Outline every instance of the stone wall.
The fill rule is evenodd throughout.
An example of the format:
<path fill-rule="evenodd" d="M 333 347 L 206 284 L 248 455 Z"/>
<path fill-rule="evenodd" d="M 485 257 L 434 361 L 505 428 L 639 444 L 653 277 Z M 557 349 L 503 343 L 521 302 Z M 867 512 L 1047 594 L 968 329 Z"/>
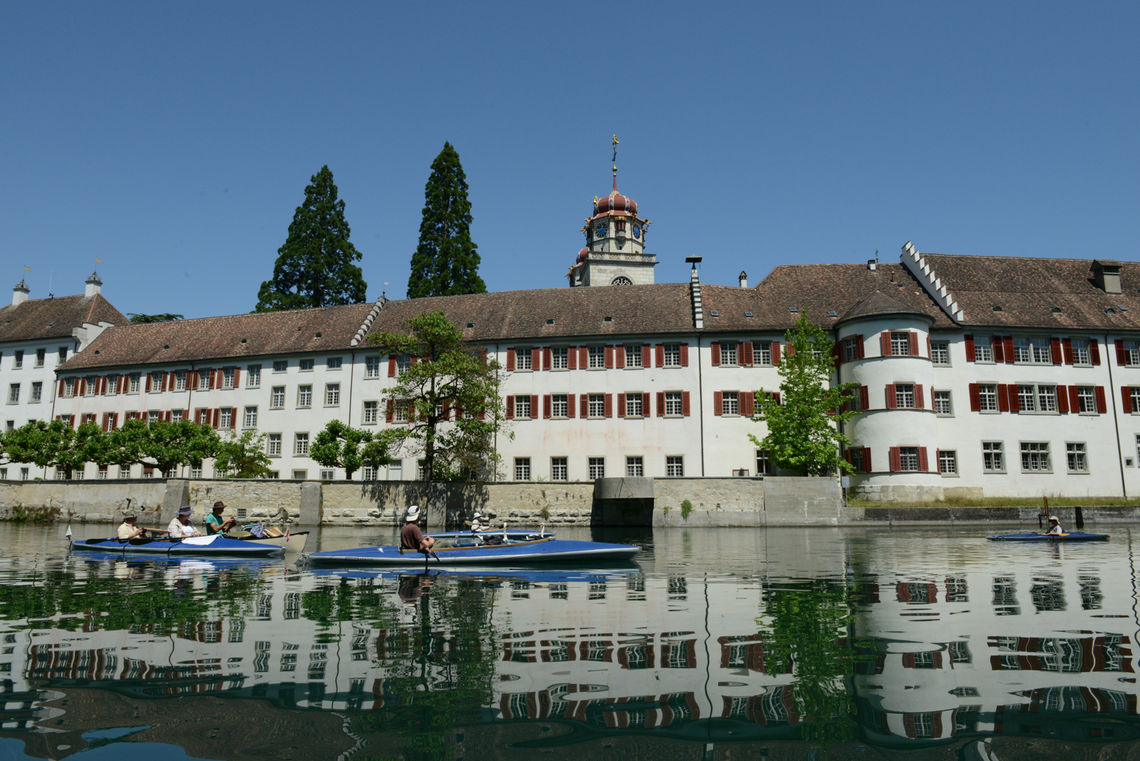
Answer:
<path fill-rule="evenodd" d="M 17 517 L 22 510 L 44 511 L 54 514 L 57 520 L 71 520 L 77 522 L 119 522 L 127 511 L 140 515 L 140 523 L 156 523 L 161 519 L 163 503 L 168 484 L 162 480 L 147 479 L 141 480 L 75 481 L 0 481 L 0 517 L 10 518 Z"/>
<path fill-rule="evenodd" d="M 836 525 L 841 522 L 841 493 L 834 478 L 791 478 L 781 477 L 747 478 L 721 478 L 663 479 L 654 481 L 655 499 L 653 526 L 699 526 L 736 527 L 780 525 Z M 686 510 L 685 499 L 690 503 Z"/>

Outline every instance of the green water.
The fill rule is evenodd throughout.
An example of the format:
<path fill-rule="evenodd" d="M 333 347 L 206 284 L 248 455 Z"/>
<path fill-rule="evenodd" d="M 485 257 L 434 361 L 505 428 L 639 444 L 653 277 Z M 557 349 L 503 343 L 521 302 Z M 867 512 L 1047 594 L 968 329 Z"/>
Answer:
<path fill-rule="evenodd" d="M 0 525 L 0 696 L 0 758 L 157 759 L 578 759 L 601 752 L 656 759 L 826 758 L 1065 759 L 1140 757 L 1136 640 L 1140 623 L 1131 530 L 1112 526 L 1110 543 L 1048 547 L 987 542 L 982 530 L 703 529 L 597 533 L 563 529 L 560 536 L 636 543 L 644 548 L 635 563 L 615 567 L 473 573 L 381 574 L 307 570 L 295 557 L 263 561 L 156 561 L 67 555 L 62 527 Z M 389 532 L 339 529 L 310 537 L 309 551 L 387 542 Z"/>

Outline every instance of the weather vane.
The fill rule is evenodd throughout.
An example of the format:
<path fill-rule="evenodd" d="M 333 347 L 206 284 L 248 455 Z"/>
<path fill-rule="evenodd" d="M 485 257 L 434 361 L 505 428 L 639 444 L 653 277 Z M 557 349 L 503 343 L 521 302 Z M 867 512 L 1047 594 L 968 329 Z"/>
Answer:
<path fill-rule="evenodd" d="M 617 171 L 616 162 L 617 147 L 619 144 L 619 139 L 615 133 L 612 137 L 612 148 L 613 152 L 612 154 L 613 170 L 616 175 Z"/>

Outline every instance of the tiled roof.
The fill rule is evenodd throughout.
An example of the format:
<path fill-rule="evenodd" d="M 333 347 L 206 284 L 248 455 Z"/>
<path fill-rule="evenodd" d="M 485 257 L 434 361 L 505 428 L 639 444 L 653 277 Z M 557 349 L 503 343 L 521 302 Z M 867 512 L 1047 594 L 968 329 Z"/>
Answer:
<path fill-rule="evenodd" d="M 844 313 L 839 316 L 840 322 L 845 321 L 880 316 L 910 314 L 921 314 L 926 317 L 925 313 L 904 304 L 892 296 L 880 290 L 875 291 Z"/>
<path fill-rule="evenodd" d="M 1122 294 L 1107 294 L 1093 283 L 1093 260 L 1025 258 L 935 254 L 922 253 L 924 257 L 964 311 L 964 325 L 973 326 L 1123 330 L 1140 330 L 1140 262 L 1120 262 Z"/>
<path fill-rule="evenodd" d="M 128 322 L 127 318 L 114 307 L 100 293 L 90 297 L 79 295 L 41 299 L 30 299 L 18 305 L 8 305 L 0 308 L 0 341 L 5 342 L 66 338 L 71 336 L 73 328 L 89 323 L 105 322 L 120 325 Z"/>

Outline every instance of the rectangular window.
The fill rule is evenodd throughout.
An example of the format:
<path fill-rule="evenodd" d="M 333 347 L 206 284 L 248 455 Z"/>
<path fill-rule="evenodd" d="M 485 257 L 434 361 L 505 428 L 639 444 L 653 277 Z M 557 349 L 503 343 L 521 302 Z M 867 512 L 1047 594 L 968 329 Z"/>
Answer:
<path fill-rule="evenodd" d="M 404 400 L 393 400 L 393 422 L 398 423 L 403 423 L 408 421 L 408 402 Z"/>
<path fill-rule="evenodd" d="M 309 453 L 309 433 L 295 433 L 295 441 L 294 454 L 298 456 L 307 456 Z"/>
<path fill-rule="evenodd" d="M 287 360 L 275 360 L 273 363 L 273 373 L 283 373 L 287 371 L 288 364 Z"/>
<path fill-rule="evenodd" d="M 683 415 L 683 396 L 681 391 L 668 391 L 664 392 L 665 412 L 665 416 L 679 416 Z"/>
<path fill-rule="evenodd" d="M 755 453 L 756 471 L 757 475 L 774 475 L 774 467 L 771 461 L 768 450 L 762 449 L 757 449 Z M 855 450 L 861 453 L 863 450 Z"/>
<path fill-rule="evenodd" d="M 243 427 L 246 428 L 257 428 L 258 410 L 257 406 L 247 406 L 244 408 Z"/>
<path fill-rule="evenodd" d="M 555 418 L 564 418 L 568 417 L 568 398 L 566 394 L 553 394 L 551 397 L 551 416 Z"/>
<path fill-rule="evenodd" d="M 410 355 L 403 354 L 396 357 L 396 372 L 397 376 L 402 375 L 411 369 L 411 359 Z"/>
<path fill-rule="evenodd" d="M 979 384 L 979 410 L 983 412 L 998 412 L 997 391 L 997 384 Z"/>
<path fill-rule="evenodd" d="M 551 369 L 556 370 L 563 370 L 568 369 L 568 356 L 569 352 L 567 347 L 553 347 L 551 350 Z"/>
<path fill-rule="evenodd" d="M 772 366 L 772 351 L 770 342 L 754 342 L 754 360 L 757 365 Z M 857 352 L 855 346 L 854 339 L 846 339 L 851 341 L 852 351 Z M 857 358 L 854 355 L 852 359 Z"/>
<path fill-rule="evenodd" d="M 722 366 L 734 366 L 738 365 L 738 344 L 734 343 L 725 343 L 720 345 L 720 358 Z"/>
<path fill-rule="evenodd" d="M 1003 443 L 998 441 L 982 441 L 983 471 L 989 473 L 1005 473 L 1004 459 Z"/>
<path fill-rule="evenodd" d="M 640 456 L 626 456 L 626 477 L 643 477 L 644 473 L 643 458 Z"/>
<path fill-rule="evenodd" d="M 184 410 L 178 409 L 171 411 L 171 421 L 176 423 L 182 421 L 184 417 Z"/>
<path fill-rule="evenodd" d="M 663 367 L 681 367 L 680 348 L 680 344 L 663 344 Z"/>
<path fill-rule="evenodd" d="M 1140 343 L 1132 340 L 1121 342 L 1123 348 L 1121 353 L 1125 366 L 1135 366 L 1140 365 Z"/>
<path fill-rule="evenodd" d="M 378 401 L 372 400 L 374 401 L 365 401 L 363 407 L 362 424 L 376 424 L 378 421 L 378 412 L 379 406 Z"/>
<path fill-rule="evenodd" d="M 519 395 L 514 397 L 514 414 L 515 418 L 523 419 L 527 419 L 531 418 L 531 397 L 528 395 Z"/>
<path fill-rule="evenodd" d="M 368 482 L 377 480 L 377 468 L 373 466 L 363 466 L 361 469 L 361 476 L 362 480 Z"/>
<path fill-rule="evenodd" d="M 84 396 L 95 396 L 97 378 L 92 376 L 88 376 L 83 379 L 84 385 Z"/>
<path fill-rule="evenodd" d="M 1051 472 L 1048 442 L 1022 442 L 1020 446 L 1022 472 Z"/>
<path fill-rule="evenodd" d="M 402 460 L 397 459 L 388 464 L 388 474 L 389 480 L 393 480 L 397 481 L 402 480 L 403 469 L 402 464 Z"/>
<path fill-rule="evenodd" d="M 531 462 L 529 457 L 516 457 L 514 463 L 515 481 L 529 481 L 531 477 Z"/>
<path fill-rule="evenodd" d="M 16 350 L 14 353 L 14 369 L 21 369 L 23 365 L 23 360 L 24 352 L 21 350 Z"/>
<path fill-rule="evenodd" d="M 36 349 L 36 354 L 35 367 L 40 368 L 44 367 L 44 363 L 46 355 L 46 349 L 42 348 Z"/>
<path fill-rule="evenodd" d="M 604 458 L 602 457 L 588 457 L 588 473 L 589 479 L 594 480 L 605 477 Z"/>
<path fill-rule="evenodd" d="M 236 368 L 223 368 L 221 372 L 222 376 L 222 389 L 233 389 L 235 386 L 235 382 Z"/>
<path fill-rule="evenodd" d="M 66 378 L 64 382 L 63 396 L 69 398 L 74 397 L 76 385 L 74 378 Z"/>
<path fill-rule="evenodd" d="M 141 377 L 139 373 L 133 373 L 128 376 L 128 393 L 132 394 L 136 394 L 140 392 L 141 381 Z"/>
<path fill-rule="evenodd" d="M 722 406 L 721 413 L 724 415 L 739 415 L 739 392 L 733 391 L 727 391 L 722 393 Z"/>
<path fill-rule="evenodd" d="M 39 381 L 36 381 L 31 383 L 31 392 L 30 403 L 39 403 L 42 399 L 42 393 L 43 383 Z"/>
<path fill-rule="evenodd" d="M 1034 385 L 1022 384 L 1018 386 L 1018 403 L 1020 412 L 1031 412 L 1036 411 L 1036 389 Z"/>
<path fill-rule="evenodd" d="M 98 469 L 96 474 L 97 480 L 107 480 L 109 475 L 109 469 L 107 465 L 100 465 Z"/>
<path fill-rule="evenodd" d="M 895 397 L 896 407 L 901 408 L 915 408 L 915 389 L 914 384 L 895 384 Z"/>
<path fill-rule="evenodd" d="M 341 370 L 343 361 L 341 357 L 328 357 L 326 360 L 326 368 L 329 370 Z"/>
<path fill-rule="evenodd" d="M 147 413 L 148 415 L 148 424 L 154 424 L 162 419 L 162 413 L 157 410 L 152 410 Z"/>
<path fill-rule="evenodd" d="M 568 481 L 568 466 L 566 457 L 551 457 L 551 481 Z"/>
<path fill-rule="evenodd" d="M 530 348 L 515 348 L 515 371 L 528 371 L 532 370 L 532 354 Z"/>
<path fill-rule="evenodd" d="M 197 390 L 208 390 L 211 372 L 207 367 L 199 370 L 197 375 L 198 381 Z"/>
<path fill-rule="evenodd" d="M 1066 447 L 1068 472 L 1072 473 L 1088 473 L 1088 468 L 1086 444 L 1083 442 L 1067 442 Z"/>
<path fill-rule="evenodd" d="M 299 360 L 299 370 L 303 372 L 309 372 L 313 371 L 314 365 L 314 360 L 311 358 L 307 358 Z"/>
<path fill-rule="evenodd" d="M 15 383 L 9 385 L 8 404 L 16 404 L 19 402 L 20 390 L 20 383 Z"/>
<path fill-rule="evenodd" d="M 1096 413 L 1097 411 L 1094 386 L 1077 386 L 1078 412 L 1083 413 Z M 1134 405 L 1133 410 L 1137 409 Z"/>
<path fill-rule="evenodd" d="M 318 479 L 324 481 L 332 481 L 335 477 L 335 471 L 332 469 L 320 469 L 319 472 Z"/>
<path fill-rule="evenodd" d="M 604 417 L 605 411 L 604 406 L 605 394 L 588 394 L 588 416 L 592 418 L 597 418 Z"/>
<path fill-rule="evenodd" d="M 956 451 L 952 450 L 940 450 L 938 454 L 938 465 L 939 473 L 943 475 L 956 475 L 958 471 L 957 466 L 957 462 Z"/>
<path fill-rule="evenodd" d="M 1036 386 L 1037 394 L 1037 407 L 1040 412 L 1050 413 L 1054 413 L 1058 411 L 1057 396 L 1057 389 L 1055 385 L 1039 384 Z"/>
<path fill-rule="evenodd" d="M 1016 337 L 1014 341 L 1014 359 L 1016 363 L 1025 364 L 1052 364 L 1051 344 L 1049 338 L 1039 337 Z"/>
<path fill-rule="evenodd" d="M 284 407 L 285 403 L 285 386 L 274 386 L 271 390 L 271 394 L 270 409 L 280 409 Z"/>
<path fill-rule="evenodd" d="M 684 465 L 683 456 L 677 455 L 672 456 L 666 456 L 666 477 L 684 477 Z"/>
<path fill-rule="evenodd" d="M 340 394 L 340 390 L 339 383 L 331 383 L 326 384 L 325 393 L 325 406 L 330 407 L 339 406 Z"/>
<path fill-rule="evenodd" d="M 903 331 L 892 331 L 890 335 L 891 351 L 891 356 L 906 356 L 910 355 L 910 333 Z"/>
<path fill-rule="evenodd" d="M 899 470 L 904 471 L 915 472 L 919 470 L 919 455 L 917 447 L 899 447 Z"/>
<path fill-rule="evenodd" d="M 975 340 L 975 358 L 976 362 L 985 363 L 994 363 L 994 358 L 992 345 L 990 337 L 980 337 Z"/>
<path fill-rule="evenodd" d="M 219 423 L 218 427 L 222 429 L 228 429 L 233 427 L 233 408 L 225 407 L 227 408 L 221 408 L 219 412 Z"/>
<path fill-rule="evenodd" d="M 642 367 L 642 347 L 639 345 L 626 345 L 624 348 L 624 363 L 626 368 L 635 368 Z"/>
<path fill-rule="evenodd" d="M 312 406 L 312 386 L 307 384 L 298 386 L 297 407 L 302 408 L 307 408 Z"/>
<path fill-rule="evenodd" d="M 933 400 L 934 410 L 937 415 L 948 416 L 953 414 L 951 399 L 951 392 L 948 390 L 935 390 L 933 393 Z"/>
<path fill-rule="evenodd" d="M 60 347 L 58 351 L 59 361 L 60 365 L 67 360 L 69 352 L 68 347 Z"/>
<path fill-rule="evenodd" d="M 1071 340 L 1073 356 L 1073 361 L 1075 365 L 1091 365 L 1091 358 L 1090 343 L 1088 339 L 1079 339 L 1075 338 Z"/>
<path fill-rule="evenodd" d="M 106 377 L 106 387 L 105 393 L 108 395 L 114 395 L 118 393 L 119 377 L 117 374 L 113 374 Z"/>
<path fill-rule="evenodd" d="M 163 381 L 164 373 L 157 371 L 150 373 L 149 384 L 149 391 L 152 393 L 160 393 L 163 389 Z"/>
<path fill-rule="evenodd" d="M 843 339 L 841 346 L 842 358 L 844 362 L 849 362 L 858 359 L 858 338 L 853 336 Z"/>
<path fill-rule="evenodd" d="M 303 469 L 294 469 L 291 473 L 291 479 L 296 480 L 306 480 L 308 471 Z"/>
<path fill-rule="evenodd" d="M 260 388 L 261 364 L 253 364 L 246 367 L 246 388 Z"/>
<path fill-rule="evenodd" d="M 590 346 L 588 349 L 588 369 L 604 369 L 605 365 L 605 346 Z"/>
<path fill-rule="evenodd" d="M 644 417 L 643 402 L 643 394 L 639 392 L 634 392 L 625 394 L 625 417 Z"/>
<path fill-rule="evenodd" d="M 367 356 L 365 359 L 365 370 L 364 377 L 369 379 L 378 378 L 380 377 L 380 356 Z"/>

